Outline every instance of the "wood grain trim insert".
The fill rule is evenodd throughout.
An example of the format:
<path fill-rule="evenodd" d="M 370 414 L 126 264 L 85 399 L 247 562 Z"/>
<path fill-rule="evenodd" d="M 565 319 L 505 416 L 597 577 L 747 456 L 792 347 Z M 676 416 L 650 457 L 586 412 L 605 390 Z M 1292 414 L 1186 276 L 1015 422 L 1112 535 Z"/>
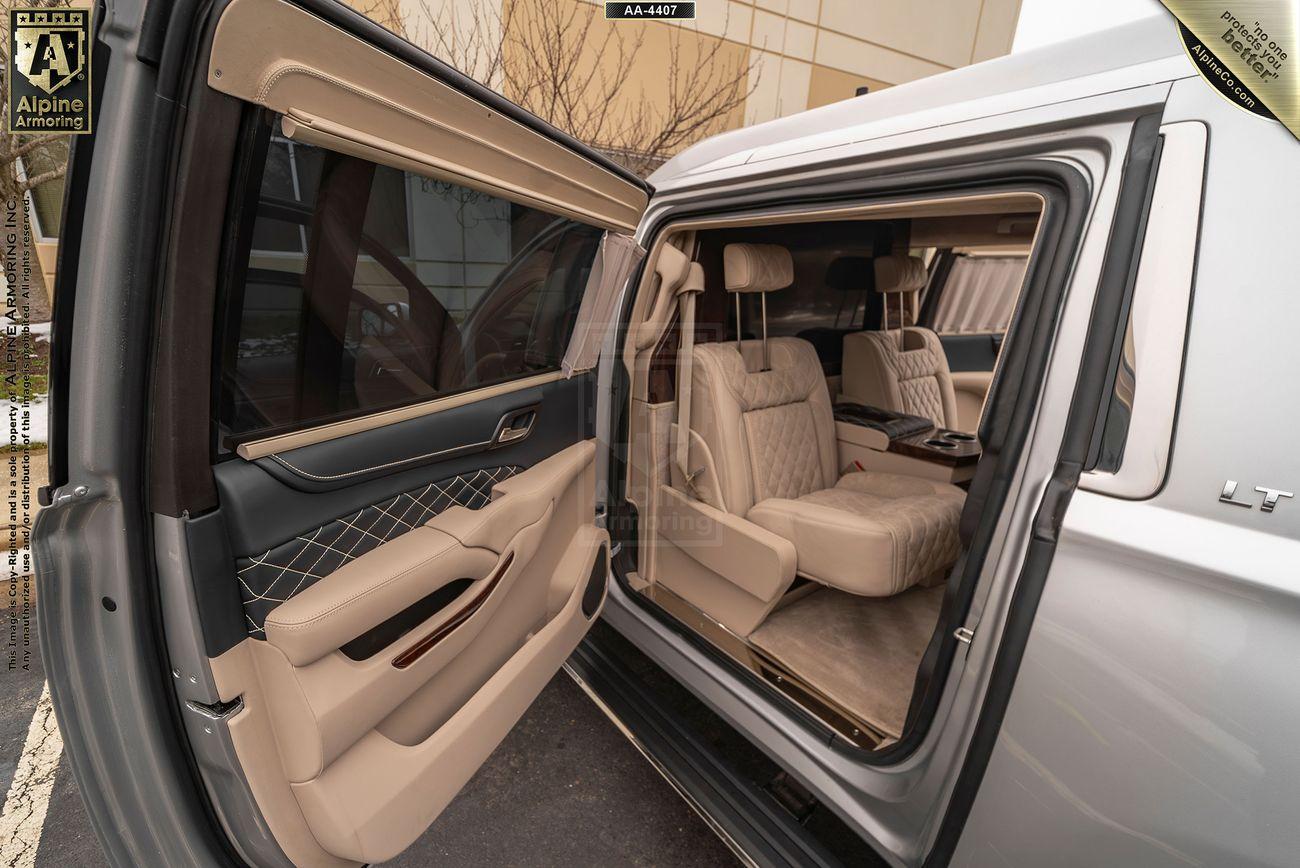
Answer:
<path fill-rule="evenodd" d="M 239 445 L 235 451 L 238 456 L 248 461 L 371 430 L 404 421 L 463 406 L 468 404 L 533 387 L 545 385 L 565 378 L 562 371 L 553 371 L 389 410 L 302 430 L 252 441 Z"/>
<path fill-rule="evenodd" d="M 979 441 L 965 432 L 951 432 L 947 429 L 934 428 L 926 431 L 893 439 L 889 442 L 888 451 L 912 458 L 950 467 L 961 467 L 972 466 L 978 463 L 982 451 Z M 948 448 L 929 445 L 932 440 L 951 444 Z M 953 440 L 948 437 L 949 433 L 954 435 Z"/>
<path fill-rule="evenodd" d="M 440 626 L 393 659 L 393 666 L 398 669 L 406 669 L 435 646 L 476 613 L 486 602 L 511 566 L 514 556 L 513 552 L 508 552 L 500 565 L 488 580 L 484 588 L 470 601 Z"/>

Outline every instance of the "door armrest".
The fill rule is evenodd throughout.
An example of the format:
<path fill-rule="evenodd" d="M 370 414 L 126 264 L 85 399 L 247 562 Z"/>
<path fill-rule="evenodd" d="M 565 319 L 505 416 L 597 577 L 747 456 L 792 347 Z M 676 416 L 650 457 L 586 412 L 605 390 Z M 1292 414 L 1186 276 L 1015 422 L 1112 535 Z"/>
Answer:
<path fill-rule="evenodd" d="M 268 642 L 284 653 L 293 666 L 306 666 L 377 626 L 452 581 L 463 578 L 477 580 L 465 593 L 473 593 L 480 581 L 491 572 L 499 557 L 485 548 L 466 548 L 451 536 L 431 528 L 421 526 L 357 558 L 275 608 L 264 622 Z"/>
<path fill-rule="evenodd" d="M 588 440 L 568 448 L 493 486 L 491 502 L 482 508 L 473 510 L 458 505 L 449 508 L 430 519 L 425 526 L 450 536 L 466 547 L 487 549 L 501 555 L 520 529 L 539 521 L 550 506 L 595 459 L 595 440 Z"/>

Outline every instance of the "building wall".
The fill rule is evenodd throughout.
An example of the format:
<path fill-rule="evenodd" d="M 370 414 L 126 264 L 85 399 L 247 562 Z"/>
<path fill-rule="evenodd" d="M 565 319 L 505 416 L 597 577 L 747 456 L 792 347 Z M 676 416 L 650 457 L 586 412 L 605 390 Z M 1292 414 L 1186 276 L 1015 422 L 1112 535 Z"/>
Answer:
<path fill-rule="evenodd" d="M 749 125 L 851 97 L 861 85 L 876 90 L 1002 55 L 1011 49 L 1021 0 L 699 0 L 696 21 L 664 23 L 618 22 L 617 26 L 656 29 L 678 28 L 695 33 L 699 39 L 721 39 L 749 50 L 752 63 L 743 123 Z M 603 4 L 597 0 L 580 0 L 596 6 L 598 15 Z"/>
<path fill-rule="evenodd" d="M 643 92 L 651 105 L 665 105 L 670 85 L 663 74 L 670 44 L 676 39 L 683 61 L 720 43 L 719 58 L 749 72 L 737 85 L 747 92 L 743 105 L 703 135 L 784 116 L 854 96 L 859 86 L 876 90 L 1005 54 L 1010 50 L 1022 0 L 697 0 L 697 20 L 677 22 L 605 21 L 602 0 L 513 0 L 515 16 L 507 16 L 505 29 L 543 27 L 547 16 L 563 18 L 575 5 L 591 7 L 592 25 L 582 42 L 575 38 L 573 48 L 581 57 L 580 69 L 603 63 L 602 74 L 621 78 L 629 104 L 644 104 Z M 512 0 L 347 0 L 357 8 L 428 48 L 430 30 L 437 29 L 457 43 L 457 33 L 496 22 L 492 35 L 501 37 L 501 5 Z M 616 53 L 598 51 L 609 33 L 643 41 L 634 66 L 628 69 L 614 69 Z M 517 98 L 479 69 L 467 68 L 462 71 Z M 473 67 L 462 58 L 444 58 L 460 65 Z"/>
<path fill-rule="evenodd" d="M 749 65 L 751 51 L 747 45 L 701 32 L 683 32 L 679 28 L 659 23 L 638 26 L 636 22 L 606 20 L 600 5 L 593 9 L 589 0 L 517 0 L 514 15 L 507 20 L 507 62 L 520 63 L 536 62 L 531 58 L 514 56 L 512 52 L 523 50 L 540 40 L 525 35 L 545 26 L 548 15 L 558 17 L 561 21 L 590 20 L 590 27 L 565 39 L 570 43 L 565 52 L 577 54 L 579 75 L 597 67 L 596 76 L 618 84 L 619 93 L 628 95 L 625 104 L 614 106 L 610 126 L 626 128 L 625 114 L 642 110 L 648 105 L 652 111 L 661 110 L 669 103 L 669 92 L 674 83 L 665 74 L 675 42 L 679 67 L 685 69 L 697 68 L 703 58 L 713 56 L 713 68 L 722 73 L 736 70 L 735 89 L 740 96 L 745 86 L 743 73 Z M 744 103 L 721 120 L 714 133 L 746 124 Z M 618 42 L 621 38 L 626 54 L 635 53 L 635 64 L 620 69 Z M 510 93 L 510 86 L 501 89 L 506 97 L 519 101 L 521 94 Z M 592 99 L 598 99 L 604 88 L 598 84 L 593 90 Z M 590 111 L 601 111 L 604 107 L 593 102 L 585 108 Z M 633 39 L 640 39 L 639 47 L 632 48 Z M 582 135 L 579 128 L 570 131 Z M 594 141 L 597 146 L 608 142 Z"/>

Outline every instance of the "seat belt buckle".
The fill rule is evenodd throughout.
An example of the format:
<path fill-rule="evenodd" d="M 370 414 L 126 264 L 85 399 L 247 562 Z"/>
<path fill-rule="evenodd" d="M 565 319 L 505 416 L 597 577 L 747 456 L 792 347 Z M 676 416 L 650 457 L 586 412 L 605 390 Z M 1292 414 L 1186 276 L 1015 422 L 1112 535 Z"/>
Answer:
<path fill-rule="evenodd" d="M 699 468 L 693 471 L 684 472 L 684 479 L 687 487 L 697 499 L 704 500 L 695 481 L 705 469 Z"/>

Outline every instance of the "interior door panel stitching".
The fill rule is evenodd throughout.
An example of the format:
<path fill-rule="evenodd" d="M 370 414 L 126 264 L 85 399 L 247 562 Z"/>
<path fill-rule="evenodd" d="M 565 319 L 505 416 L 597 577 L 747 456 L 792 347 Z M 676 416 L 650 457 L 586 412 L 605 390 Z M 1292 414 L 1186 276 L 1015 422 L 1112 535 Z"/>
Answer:
<path fill-rule="evenodd" d="M 453 447 L 413 457 L 333 475 L 317 475 L 301 469 L 293 465 L 278 454 L 273 454 L 269 457 L 292 472 L 305 478 L 321 481 L 331 481 L 361 475 L 443 455 L 489 446 L 493 441 L 489 440 Z"/>
<path fill-rule="evenodd" d="M 345 557 L 352 557 L 351 553 L 364 537 L 359 539 L 347 553 L 341 552 L 328 545 L 321 545 L 321 550 L 316 559 L 308 569 L 304 571 L 294 570 L 290 567 L 286 567 L 283 571 L 299 575 L 298 584 L 285 596 L 286 600 L 298 593 L 306 579 L 314 577 L 312 570 L 318 565 L 328 552 L 334 552 Z M 263 561 L 255 560 L 254 562 L 236 572 L 241 585 L 249 592 L 250 596 L 257 596 L 256 592 L 243 580 L 242 573 L 257 566 L 265 565 Z M 328 526 L 323 526 L 314 532 L 311 539 L 300 537 L 295 538 L 307 544 L 316 543 L 316 537 Z M 343 523 L 349 527 L 356 527 L 347 522 Z M 268 549 L 267 555 L 271 554 Z"/>
<path fill-rule="evenodd" d="M 336 614 L 353 603 L 371 594 L 384 589 L 414 572 L 451 553 L 460 545 L 456 544 L 440 550 L 373 586 L 354 594 L 326 609 L 303 619 L 292 622 L 274 621 L 275 627 L 284 630 L 298 630 L 312 627 Z M 266 620 L 271 624 L 274 613 Z"/>
<path fill-rule="evenodd" d="M 332 552 L 350 561 L 361 555 L 354 553 L 357 547 L 368 538 L 376 540 L 377 546 L 400 534 L 385 538 L 372 533 L 370 529 L 363 529 L 353 523 L 356 519 L 336 519 L 348 529 L 356 530 L 359 535 L 347 552 L 334 548 L 332 544 L 320 543 L 317 538 L 329 524 L 316 529 L 310 539 L 300 536 L 295 538 L 307 544 L 315 544 L 321 546 L 321 551 L 316 560 L 306 571 L 298 571 L 286 567 L 286 571 L 296 573 L 301 577 L 299 583 L 285 598 L 286 600 L 301 589 L 302 581 L 315 575 L 310 571 L 316 567 L 327 553 Z M 404 497 L 409 497 L 413 503 L 402 512 L 402 518 L 392 515 L 387 508 L 381 508 L 380 512 L 386 517 L 390 518 L 410 531 L 416 526 L 405 521 L 404 517 L 410 514 L 412 506 L 422 506 L 419 500 L 408 493 L 404 493 L 395 497 L 393 506 Z M 253 564 L 238 570 L 238 574 L 259 565 L 263 565 L 262 561 L 256 559 Z M 437 483 L 431 483 L 424 491 L 437 487 Z M 445 489 L 439 488 L 439 494 L 445 493 Z"/>
<path fill-rule="evenodd" d="M 478 470 L 430 483 L 422 488 L 396 495 L 329 522 L 308 533 L 301 534 L 256 556 L 237 558 L 236 575 L 242 599 L 248 635 L 264 639 L 264 622 L 275 607 L 358 557 L 422 524 L 445 509 L 458 505 L 475 511 L 490 503 L 491 487 L 523 471 L 523 466 L 503 465 Z M 276 595 L 276 585 L 289 576 L 296 576 L 299 582 L 290 590 Z"/>

